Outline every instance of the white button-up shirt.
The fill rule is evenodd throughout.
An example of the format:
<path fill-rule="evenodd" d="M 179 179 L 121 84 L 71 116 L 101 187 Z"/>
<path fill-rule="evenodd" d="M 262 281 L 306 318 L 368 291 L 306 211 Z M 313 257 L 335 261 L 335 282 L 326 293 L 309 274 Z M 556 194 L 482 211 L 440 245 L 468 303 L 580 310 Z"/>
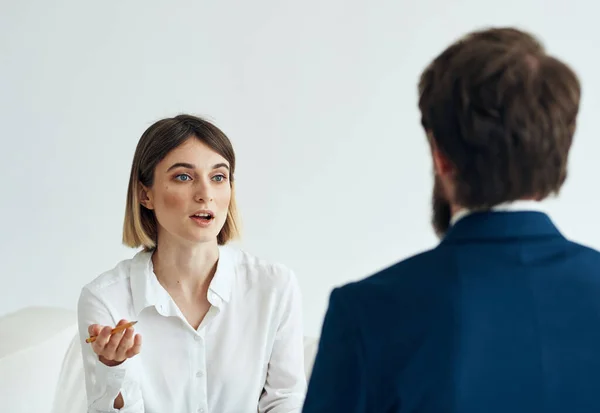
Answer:
<path fill-rule="evenodd" d="M 88 402 L 88 412 L 157 413 L 251 413 L 261 412 L 282 413 L 301 412 L 306 388 L 304 365 L 302 313 L 300 292 L 294 273 L 282 265 L 267 263 L 233 247 L 220 247 L 217 269 L 208 291 L 208 297 L 211 307 L 197 330 L 192 328 L 167 292 L 159 283 L 153 271 L 151 253 L 141 252 L 131 259 L 120 262 L 115 268 L 101 275 L 83 288 L 78 305 L 79 328 L 83 354 Z M 143 342 L 140 354 L 115 367 L 104 366 L 86 341 L 89 324 L 114 326 L 121 319 L 138 320 L 134 330 L 142 335 Z M 114 400 L 121 392 L 125 406 L 119 410 L 113 408 Z"/>

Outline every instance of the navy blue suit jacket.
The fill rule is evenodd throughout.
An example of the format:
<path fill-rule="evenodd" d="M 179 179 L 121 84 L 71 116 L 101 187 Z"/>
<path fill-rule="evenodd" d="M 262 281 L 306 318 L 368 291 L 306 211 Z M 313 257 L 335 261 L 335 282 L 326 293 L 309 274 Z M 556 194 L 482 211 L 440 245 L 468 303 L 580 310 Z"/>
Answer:
<path fill-rule="evenodd" d="M 600 253 L 565 239 L 547 216 L 540 212 L 485 212 L 470 215 L 457 222 L 436 248 L 403 261 L 368 278 L 332 291 L 303 413 L 409 412 L 414 413 L 567 413 L 600 412 Z"/>

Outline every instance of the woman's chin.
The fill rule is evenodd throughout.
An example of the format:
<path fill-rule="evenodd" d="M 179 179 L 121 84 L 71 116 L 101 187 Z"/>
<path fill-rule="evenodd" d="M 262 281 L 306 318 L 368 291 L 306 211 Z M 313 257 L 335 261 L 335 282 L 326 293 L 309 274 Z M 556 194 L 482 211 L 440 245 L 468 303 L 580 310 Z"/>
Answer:
<path fill-rule="evenodd" d="M 187 235 L 186 239 L 193 243 L 200 244 L 205 243 L 216 242 L 218 233 L 214 228 L 196 228 Z"/>

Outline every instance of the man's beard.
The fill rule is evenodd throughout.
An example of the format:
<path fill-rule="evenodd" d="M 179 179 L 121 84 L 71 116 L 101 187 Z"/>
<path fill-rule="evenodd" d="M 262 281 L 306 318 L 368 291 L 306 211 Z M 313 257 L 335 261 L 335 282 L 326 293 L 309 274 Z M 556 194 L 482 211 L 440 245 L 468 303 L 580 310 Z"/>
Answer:
<path fill-rule="evenodd" d="M 443 238 L 450 227 L 451 219 L 451 210 L 450 203 L 448 202 L 439 179 L 436 174 L 435 178 L 432 199 L 432 226 L 439 239 Z"/>

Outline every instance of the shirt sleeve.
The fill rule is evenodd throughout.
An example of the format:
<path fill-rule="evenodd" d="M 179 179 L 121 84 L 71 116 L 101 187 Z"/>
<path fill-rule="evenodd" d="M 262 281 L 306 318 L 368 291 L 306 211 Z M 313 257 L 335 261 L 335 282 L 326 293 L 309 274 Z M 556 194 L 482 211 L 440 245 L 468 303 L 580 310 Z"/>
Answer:
<path fill-rule="evenodd" d="M 81 343 L 87 398 L 88 413 L 106 413 L 110 412 L 129 413 L 144 413 L 144 407 L 139 384 L 130 378 L 127 371 L 133 360 L 129 359 L 118 366 L 110 367 L 100 362 L 98 357 L 92 349 L 90 344 L 85 342 L 88 335 L 88 327 L 92 324 L 115 326 L 118 321 L 110 313 L 106 305 L 89 289 L 83 288 L 78 303 L 78 318 L 79 336 Z M 114 409 L 114 402 L 120 392 L 124 401 L 123 409 Z"/>
<path fill-rule="evenodd" d="M 304 339 L 302 305 L 302 299 L 299 286 L 294 273 L 290 270 L 288 282 L 284 291 L 281 304 L 281 316 L 269 362 L 266 381 L 262 395 L 259 401 L 259 413 L 297 413 L 301 412 L 306 390 L 306 378 L 304 368 Z"/>

